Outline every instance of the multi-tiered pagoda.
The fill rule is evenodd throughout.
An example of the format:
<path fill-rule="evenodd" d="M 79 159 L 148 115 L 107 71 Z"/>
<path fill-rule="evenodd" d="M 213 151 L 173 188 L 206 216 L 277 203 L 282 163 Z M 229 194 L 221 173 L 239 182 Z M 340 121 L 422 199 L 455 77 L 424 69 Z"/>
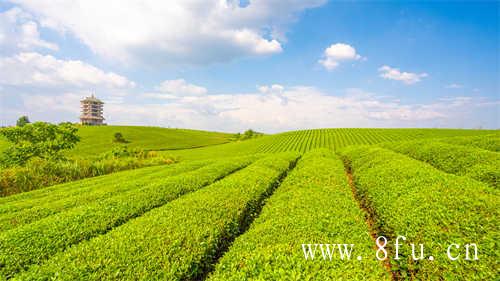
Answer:
<path fill-rule="evenodd" d="M 83 125 L 105 125 L 104 121 L 103 112 L 103 102 L 97 98 L 92 94 L 91 96 L 84 99 L 80 101 L 82 113 L 80 117 L 80 123 Z"/>

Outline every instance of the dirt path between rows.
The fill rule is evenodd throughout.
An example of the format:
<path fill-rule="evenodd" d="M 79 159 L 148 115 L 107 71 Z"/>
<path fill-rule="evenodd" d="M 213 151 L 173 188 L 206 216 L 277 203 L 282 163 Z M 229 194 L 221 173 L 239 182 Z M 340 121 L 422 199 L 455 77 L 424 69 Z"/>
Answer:
<path fill-rule="evenodd" d="M 344 163 L 346 175 L 355 201 L 357 202 L 360 209 L 364 212 L 365 216 L 365 221 L 368 227 L 370 236 L 372 238 L 374 245 L 374 249 L 377 250 L 376 240 L 379 235 L 377 229 L 375 225 L 375 220 L 373 212 L 367 206 L 364 201 L 358 193 L 354 183 L 353 175 L 351 169 L 348 164 Z M 401 275 L 398 271 L 392 270 L 390 263 L 391 252 L 390 248 L 386 247 L 388 254 L 388 258 L 381 262 L 386 271 L 391 275 L 391 280 L 402 280 Z"/>

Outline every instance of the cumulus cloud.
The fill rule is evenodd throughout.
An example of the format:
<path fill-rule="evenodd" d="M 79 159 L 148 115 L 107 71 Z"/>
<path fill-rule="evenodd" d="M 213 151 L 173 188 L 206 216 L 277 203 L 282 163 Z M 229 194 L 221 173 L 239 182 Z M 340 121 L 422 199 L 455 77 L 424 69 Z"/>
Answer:
<path fill-rule="evenodd" d="M 214 0 L 205 1 L 179 0 L 164 1 L 148 0 L 112 0 L 108 1 L 88 0 L 10 0 L 35 15 L 43 26 L 74 35 L 97 54 L 127 63 L 142 62 L 152 64 L 179 63 L 190 63 L 199 64 L 225 61 L 244 56 L 254 56 L 274 54 L 282 51 L 282 44 L 287 25 L 294 20 L 297 14 L 306 9 L 322 5 L 327 0 L 297 0 L 281 1 L 255 0 L 243 5 L 237 0 L 226 1 Z"/>
<path fill-rule="evenodd" d="M 162 82 L 156 89 L 162 93 L 177 96 L 194 96 L 203 95 L 207 93 L 207 89 L 203 87 L 192 84 L 187 83 L 184 79 L 178 79 L 174 80 L 166 80 Z"/>
<path fill-rule="evenodd" d="M 117 105 L 107 105 L 107 110 L 110 123 L 127 124 L 146 124 L 161 126 L 184 127 L 202 129 L 230 131 L 240 131 L 248 128 L 252 128 L 268 132 L 277 132 L 297 129 L 331 127 L 412 127 L 453 125 L 451 122 L 471 108 L 477 101 L 463 97 L 446 100 L 439 100 L 429 104 L 405 104 L 398 100 L 383 97 L 358 89 L 347 89 L 340 95 L 333 95 L 312 87 L 301 86 L 289 87 L 276 84 L 259 86 L 256 92 L 233 94 L 211 94 L 192 96 L 173 96 L 162 104 L 157 102 L 141 104 L 126 103 Z"/>
<path fill-rule="evenodd" d="M 234 132 L 250 128 L 270 133 L 299 129 L 333 127 L 476 127 L 479 123 L 489 128 L 498 126 L 494 118 L 498 101 L 467 96 L 442 98 L 428 104 L 406 104 L 396 99 L 377 95 L 360 89 L 347 89 L 337 93 L 329 93 L 313 87 L 301 86 L 287 87 L 275 84 L 259 86 L 254 92 L 225 94 L 212 94 L 208 89 L 206 94 L 192 95 L 172 95 L 167 99 L 159 99 L 140 93 L 125 95 L 117 103 L 110 95 L 99 95 L 106 103 L 104 109 L 105 117 L 108 123 L 126 125 L 148 125 Z M 16 113 L 8 111 L 2 112 L 2 122 L 14 123 L 21 112 L 28 112 L 32 120 L 43 120 L 56 122 L 65 121 L 76 121 L 78 117 L 79 99 L 87 94 L 83 91 L 52 93 L 19 94 L 14 94 L 19 97 L 19 104 L 12 107 L 17 109 Z M 4 93 L 10 96 L 8 88 Z M 155 94 L 166 94 L 159 91 Z M 483 120 L 477 116 L 485 116 Z"/>
<path fill-rule="evenodd" d="M 284 90 L 284 86 L 278 84 L 274 84 L 269 86 L 268 85 L 260 86 L 257 88 L 260 93 L 267 94 L 282 94 Z"/>
<path fill-rule="evenodd" d="M 422 78 L 428 77 L 428 73 L 420 73 L 402 72 L 397 68 L 393 68 L 389 66 L 385 65 L 378 69 L 380 76 L 381 77 L 385 79 L 394 80 L 400 81 L 408 85 L 414 84 L 421 81 Z"/>
<path fill-rule="evenodd" d="M 40 87 L 58 87 L 73 88 L 96 87 L 98 86 L 108 88 L 131 88 L 135 86 L 135 83 L 122 76 L 112 72 L 106 72 L 87 63 L 77 60 L 64 60 L 58 59 L 50 55 L 44 55 L 33 52 L 25 52 L 9 57 L 0 57 L 0 85 L 6 85 Z"/>
<path fill-rule="evenodd" d="M 328 70 L 332 70 L 339 66 L 340 63 L 344 61 L 351 61 L 363 59 L 358 53 L 357 55 L 355 48 L 347 44 L 341 43 L 336 43 L 328 47 L 324 52 L 323 59 L 320 59 L 318 62 L 322 65 Z"/>
<path fill-rule="evenodd" d="M 20 8 L 15 7 L 0 13 L 0 53 L 4 54 L 20 50 L 28 50 L 38 48 L 53 50 L 58 50 L 58 46 L 53 43 L 45 41 L 40 38 L 39 26 L 33 19 L 31 15 L 21 10 Z"/>
<path fill-rule="evenodd" d="M 48 109 L 60 112 L 63 116 L 69 113 L 78 116 L 81 109 L 78 106 L 81 98 L 87 94 L 82 92 L 83 93 L 65 93 L 58 95 L 56 99 L 52 96 L 48 96 L 39 94 L 31 95 L 23 95 L 23 99 L 24 107 L 29 114 L 34 114 L 38 113 L 45 114 Z"/>
<path fill-rule="evenodd" d="M 453 83 L 451 84 L 449 84 L 445 86 L 445 88 L 452 89 L 456 89 L 463 88 L 463 85 L 459 84 Z"/>

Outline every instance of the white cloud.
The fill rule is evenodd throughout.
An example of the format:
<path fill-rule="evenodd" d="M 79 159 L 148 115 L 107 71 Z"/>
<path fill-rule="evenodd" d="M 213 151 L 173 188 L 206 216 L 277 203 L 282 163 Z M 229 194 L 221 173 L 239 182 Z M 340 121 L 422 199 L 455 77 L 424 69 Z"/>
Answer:
<path fill-rule="evenodd" d="M 69 88 L 73 87 L 80 88 L 91 87 L 120 88 L 130 88 L 135 86 L 135 83 L 122 76 L 112 72 L 107 72 L 81 61 L 77 60 L 61 60 L 49 55 L 43 55 L 33 52 L 27 52 L 8 57 L 0 57 L 0 85 L 10 85 L 38 87 L 62 87 Z"/>
<path fill-rule="evenodd" d="M 86 93 L 64 93 L 54 98 L 53 96 L 39 95 L 41 94 L 33 95 L 23 95 L 24 109 L 31 114 L 41 113 L 42 114 L 46 113 L 49 108 L 52 111 L 58 111 L 64 115 L 66 113 L 73 114 L 77 117 L 80 111 L 79 105 L 82 97 L 86 96 Z"/>
<path fill-rule="evenodd" d="M 39 27 L 37 23 L 33 20 L 32 16 L 18 8 L 15 7 L 0 13 L 0 53 L 7 53 L 20 50 L 28 50 L 37 48 L 41 48 L 53 50 L 58 50 L 58 46 L 56 44 L 45 41 L 40 38 Z"/>
<path fill-rule="evenodd" d="M 172 96 L 164 103 L 152 103 L 140 104 L 128 103 L 117 105 L 108 105 L 106 109 L 111 123 L 124 124 L 145 124 L 161 126 L 184 127 L 202 129 L 230 131 L 241 131 L 249 127 L 267 132 L 275 132 L 298 129 L 329 127 L 409 127 L 438 126 L 451 121 L 476 102 L 472 99 L 460 98 L 449 100 L 439 100 L 430 104 L 404 104 L 398 100 L 383 97 L 358 89 L 347 89 L 343 95 L 332 95 L 311 87 L 298 86 L 294 87 L 286 87 L 275 84 L 259 86 L 255 93 L 225 94 L 212 94 L 193 96 Z"/>
<path fill-rule="evenodd" d="M 298 129 L 333 127 L 475 127 L 479 124 L 485 127 L 499 127 L 495 118 L 498 101 L 475 97 L 453 97 L 443 98 L 427 104 L 407 104 L 387 96 L 381 96 L 358 89 L 348 89 L 336 95 L 322 91 L 316 88 L 303 86 L 287 87 L 276 85 L 260 86 L 255 92 L 227 94 L 177 95 L 173 95 L 163 100 L 149 98 L 147 94 L 130 94 L 115 100 L 113 96 L 99 95 L 105 102 L 104 112 L 107 122 L 111 124 L 168 126 L 173 127 L 234 132 L 250 128 L 270 133 Z M 82 90 L 71 92 L 25 94 L 16 92 L 7 100 L 11 104 L 15 96 L 20 100 L 15 107 L 17 111 L 9 111 L 1 112 L 2 120 L 6 124 L 12 124 L 20 114 L 28 114 L 32 120 L 43 120 L 55 122 L 78 120 L 79 99 L 88 94 Z M 9 95 L 9 89 L 5 89 L 3 95 Z M 157 94 L 168 95 L 157 91 Z"/>
<path fill-rule="evenodd" d="M 194 96 L 203 95 L 207 93 L 207 89 L 203 87 L 192 84 L 187 83 L 184 79 L 177 79 L 175 80 L 166 80 L 161 83 L 157 88 L 157 90 L 168 95 L 179 96 Z"/>
<path fill-rule="evenodd" d="M 452 89 L 456 89 L 463 88 L 463 85 L 454 83 L 448 85 L 446 85 L 445 88 Z"/>
<path fill-rule="evenodd" d="M 324 52 L 324 58 L 317 61 L 322 65 L 328 70 L 332 70 L 336 68 L 341 62 L 346 61 L 350 61 L 363 59 L 358 53 L 357 55 L 355 48 L 347 44 L 341 43 L 336 43 L 328 47 Z"/>
<path fill-rule="evenodd" d="M 393 68 L 389 66 L 385 65 L 378 69 L 380 76 L 381 77 L 385 79 L 394 80 L 400 81 L 408 85 L 413 84 L 420 82 L 422 78 L 428 77 L 428 73 L 420 73 L 420 74 L 408 72 L 402 72 L 397 68 Z"/>
<path fill-rule="evenodd" d="M 264 94 L 282 94 L 284 90 L 284 86 L 278 84 L 274 84 L 270 86 L 264 85 L 265 86 L 260 86 L 257 88 L 259 92 L 263 93 Z"/>
<path fill-rule="evenodd" d="M 228 1 L 214 0 L 205 1 L 183 0 L 158 1 L 154 0 L 111 0 L 107 1 L 89 0 L 11 0 L 35 15 L 43 26 L 74 35 L 95 52 L 100 55 L 127 63 L 141 62 L 151 64 L 182 63 L 192 63 L 199 64 L 225 61 L 244 56 L 254 56 L 278 53 L 282 50 L 283 35 L 288 24 L 293 21 L 296 15 L 305 9 L 322 5 L 327 0 L 293 0 L 285 1 L 253 0 L 243 7 L 237 0 Z"/>

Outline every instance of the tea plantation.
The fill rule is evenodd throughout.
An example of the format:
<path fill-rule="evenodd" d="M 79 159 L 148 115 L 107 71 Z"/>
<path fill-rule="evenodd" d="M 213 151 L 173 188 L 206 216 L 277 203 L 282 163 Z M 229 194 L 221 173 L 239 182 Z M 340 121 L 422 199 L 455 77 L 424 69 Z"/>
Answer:
<path fill-rule="evenodd" d="M 110 150 L 114 147 L 122 145 L 126 145 L 132 148 L 139 148 L 149 150 L 184 149 L 189 148 L 200 147 L 230 142 L 233 134 L 192 130 L 182 129 L 175 129 L 155 127 L 133 126 L 78 126 L 78 136 L 82 139 L 75 148 L 70 151 L 69 155 L 83 157 L 94 156 Z M 125 143 L 117 143 L 113 141 L 115 133 L 121 133 L 124 139 Z M 10 144 L 0 135 L 0 152 Z"/>
<path fill-rule="evenodd" d="M 231 135 L 196 131 L 151 128 L 141 132 L 140 127 L 119 127 L 120 132 L 139 148 L 161 150 L 161 154 L 179 158 L 179 163 L 137 169 L 55 185 L 0 198 L 0 280 L 495 280 L 499 275 L 500 201 L 498 182 L 500 174 L 500 132 L 489 130 L 395 129 L 326 129 L 298 131 L 264 136 L 249 140 L 229 142 Z M 91 143 L 88 136 L 69 154 L 99 153 L 112 135 L 112 130 L 95 127 L 84 130 L 81 134 L 103 135 L 102 142 Z"/>

